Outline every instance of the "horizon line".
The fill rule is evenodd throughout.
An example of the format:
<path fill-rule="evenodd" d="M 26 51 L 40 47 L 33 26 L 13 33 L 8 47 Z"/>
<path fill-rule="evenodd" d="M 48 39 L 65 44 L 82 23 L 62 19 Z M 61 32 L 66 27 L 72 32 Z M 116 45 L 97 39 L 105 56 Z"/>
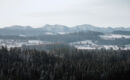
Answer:
<path fill-rule="evenodd" d="M 129 27 L 127 26 L 98 26 L 90 24 L 78 24 L 74 26 L 70 26 L 62 24 L 44 24 L 43 26 L 39 26 L 25 25 L 21 25 L 18 24 L 14 25 L 10 25 L 1 27 L 0 25 L 0 30 L 2 28 L 6 28 L 10 27 L 10 28 L 14 26 L 28 27 L 35 28 L 41 28 L 46 26 L 47 25 L 56 26 L 54 25 L 59 25 L 71 28 L 73 27 L 85 25 L 88 25 L 101 28 L 130 28 L 130 25 Z"/>

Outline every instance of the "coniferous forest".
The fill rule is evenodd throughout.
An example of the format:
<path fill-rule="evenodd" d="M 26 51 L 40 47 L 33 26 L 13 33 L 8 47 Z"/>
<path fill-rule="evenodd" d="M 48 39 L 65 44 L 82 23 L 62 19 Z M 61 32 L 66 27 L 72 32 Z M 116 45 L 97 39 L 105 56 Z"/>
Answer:
<path fill-rule="evenodd" d="M 36 49 L 27 49 L 15 48 L 11 48 L 9 51 L 7 48 L 3 47 L 0 50 L 0 80 L 129 80 L 130 78 L 130 50 L 107 50 L 103 49 L 99 50 L 84 50 L 70 49 L 64 48 L 60 49 L 56 49 L 49 52 L 34 50 Z"/>
<path fill-rule="evenodd" d="M 0 80 L 130 80 L 130 0 L 0 0 Z"/>

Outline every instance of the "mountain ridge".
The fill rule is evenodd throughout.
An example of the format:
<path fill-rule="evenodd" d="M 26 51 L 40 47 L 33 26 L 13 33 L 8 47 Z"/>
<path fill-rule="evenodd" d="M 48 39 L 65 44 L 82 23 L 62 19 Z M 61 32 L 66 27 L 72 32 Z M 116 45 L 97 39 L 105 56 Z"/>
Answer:
<path fill-rule="evenodd" d="M 37 28 L 34 28 L 30 26 L 24 26 L 16 25 L 3 28 L 0 29 L 0 34 L 3 35 L 30 35 L 28 36 L 33 35 L 42 35 L 47 33 L 54 34 L 58 34 L 63 33 L 61 34 L 68 33 L 78 32 L 87 31 L 93 31 L 105 33 L 111 33 L 115 31 L 130 31 L 130 28 L 117 27 L 117 28 L 108 27 L 108 28 L 93 26 L 94 25 L 86 24 L 78 25 L 73 27 L 69 27 L 64 25 L 57 25 L 59 24 L 52 25 L 48 24 L 41 27 Z"/>

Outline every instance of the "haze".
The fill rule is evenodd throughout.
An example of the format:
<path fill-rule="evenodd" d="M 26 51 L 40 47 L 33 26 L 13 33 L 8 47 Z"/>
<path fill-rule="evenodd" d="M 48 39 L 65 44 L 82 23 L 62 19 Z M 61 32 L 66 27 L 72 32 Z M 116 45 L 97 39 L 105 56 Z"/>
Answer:
<path fill-rule="evenodd" d="M 126 27 L 130 27 L 130 0 L 0 0 L 0 27 L 4 27 L 14 25 L 22 25 L 24 26 L 29 25 L 34 27 L 38 27 L 42 26 L 46 24 L 60 24 L 70 26 L 70 27 L 81 24 L 90 24 L 101 27 L 106 27 L 110 26 L 115 27 L 122 27 L 120 26 Z"/>

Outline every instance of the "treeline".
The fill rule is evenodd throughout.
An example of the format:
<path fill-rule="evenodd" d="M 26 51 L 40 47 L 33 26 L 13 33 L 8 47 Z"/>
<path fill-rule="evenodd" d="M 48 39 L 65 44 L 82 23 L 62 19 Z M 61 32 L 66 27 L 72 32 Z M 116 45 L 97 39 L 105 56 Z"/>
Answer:
<path fill-rule="evenodd" d="M 122 46 L 129 45 L 130 43 L 130 39 L 122 38 L 118 39 L 108 40 L 104 40 L 102 39 L 98 40 L 97 44 L 100 45 L 116 45 L 120 47 Z"/>
<path fill-rule="evenodd" d="M 68 49 L 64 48 L 60 49 L 57 49 L 47 53 L 48 52 L 42 51 L 38 51 L 34 49 L 33 50 L 25 49 L 14 48 L 9 50 L 7 50 L 7 48 L 2 47 L 2 49 L 0 49 L 0 80 L 129 80 L 130 78 L 130 50 L 116 50 L 118 51 L 112 50 L 104 50 L 106 49 L 98 50 L 86 50 Z"/>
<path fill-rule="evenodd" d="M 128 35 L 130 35 L 130 31 L 126 31 L 118 30 L 117 31 L 113 31 L 112 33 L 117 34 Z"/>

